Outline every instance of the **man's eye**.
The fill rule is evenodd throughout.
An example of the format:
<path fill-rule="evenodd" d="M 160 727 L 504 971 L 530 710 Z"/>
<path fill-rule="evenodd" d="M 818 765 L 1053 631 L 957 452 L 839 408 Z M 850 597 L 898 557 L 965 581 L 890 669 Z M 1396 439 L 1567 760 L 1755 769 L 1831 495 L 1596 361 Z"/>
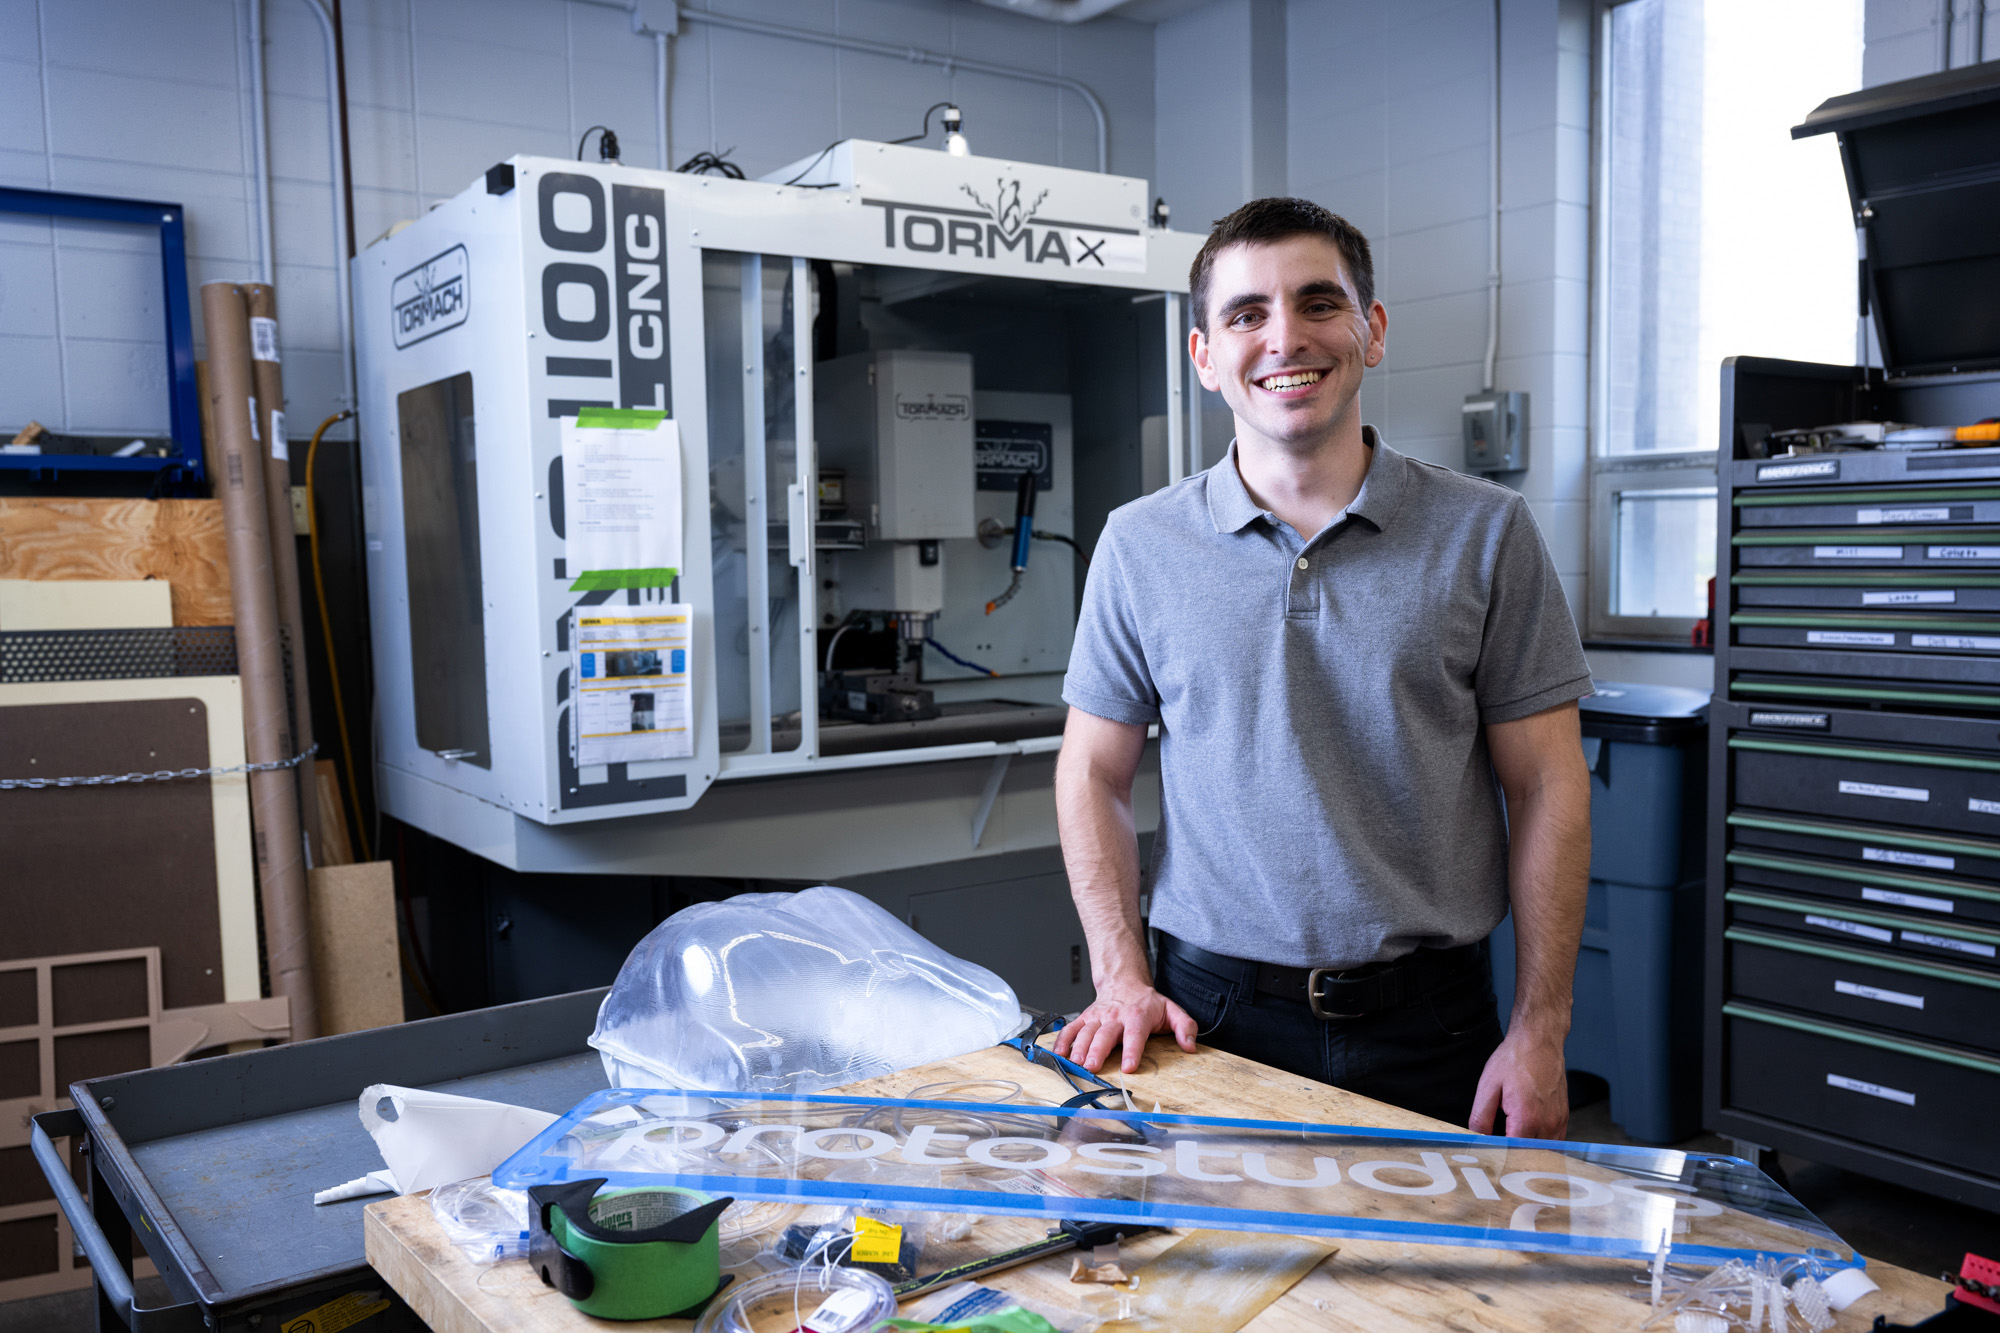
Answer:
<path fill-rule="evenodd" d="M 1259 316 L 1253 312 L 1243 312 L 1234 317 L 1231 322 L 1232 326 L 1239 327 L 1244 326 L 1255 321 Z"/>

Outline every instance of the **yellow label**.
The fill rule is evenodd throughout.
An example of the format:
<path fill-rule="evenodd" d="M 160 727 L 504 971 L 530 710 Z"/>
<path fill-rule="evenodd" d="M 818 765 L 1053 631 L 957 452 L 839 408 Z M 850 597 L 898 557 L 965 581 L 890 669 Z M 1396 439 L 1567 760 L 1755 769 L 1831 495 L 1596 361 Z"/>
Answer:
<path fill-rule="evenodd" d="M 669 615 L 665 616 L 606 617 L 579 617 L 578 623 L 582 627 L 669 624 L 686 624 L 690 618 L 685 615 Z"/>
<path fill-rule="evenodd" d="M 855 1223 L 858 1234 L 851 1251 L 852 1261 L 863 1263 L 894 1263 L 900 1260 L 901 1227 L 858 1215 Z"/>
<path fill-rule="evenodd" d="M 390 1301 L 384 1299 L 380 1290 L 351 1292 L 312 1310 L 284 1324 L 280 1333 L 337 1333 L 389 1309 Z"/>

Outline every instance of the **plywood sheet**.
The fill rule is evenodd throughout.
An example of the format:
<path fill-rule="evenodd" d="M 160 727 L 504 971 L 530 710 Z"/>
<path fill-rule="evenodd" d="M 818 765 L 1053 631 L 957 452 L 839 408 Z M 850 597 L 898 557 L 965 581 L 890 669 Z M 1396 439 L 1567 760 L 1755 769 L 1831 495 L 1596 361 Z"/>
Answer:
<path fill-rule="evenodd" d="M 245 774 L 198 779 L 58 789 L 0 791 L 0 828 L 6 828 L 9 929 L 0 933 L 0 958 L 12 959 L 158 945 L 163 952 L 165 1004 L 173 1008 L 260 997 L 250 819 Z M 233 676 L 0 685 L 0 778 L 59 777 L 243 764 L 244 760 L 240 684 Z"/>
<path fill-rule="evenodd" d="M 141 628 L 172 627 L 171 585 L 163 580 L 50 580 L 0 579 L 0 631 Z"/>
<path fill-rule="evenodd" d="M 322 1034 L 328 1036 L 403 1022 L 402 981 L 395 914 L 393 867 L 388 861 L 318 868 L 309 872 L 312 954 Z"/>
<path fill-rule="evenodd" d="M 0 497 L 0 580 L 159 580 L 169 584 L 174 625 L 214 625 L 234 623 L 220 502 L 212 500 L 162 500 Z"/>

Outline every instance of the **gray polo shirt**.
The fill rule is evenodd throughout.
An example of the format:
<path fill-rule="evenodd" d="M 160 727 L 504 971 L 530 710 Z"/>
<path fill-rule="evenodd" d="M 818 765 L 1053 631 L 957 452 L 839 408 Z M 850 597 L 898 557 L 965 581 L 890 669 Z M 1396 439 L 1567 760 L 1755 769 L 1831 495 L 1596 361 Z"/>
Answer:
<path fill-rule="evenodd" d="M 1507 912 L 1507 834 L 1482 725 L 1522 718 L 1592 693 L 1588 668 L 1561 585 L 1525 501 L 1510 489 L 1399 455 L 1366 427 L 1371 466 L 1356 500 L 1309 542 L 1253 502 L 1236 469 L 1235 446 L 1216 467 L 1114 511 L 1094 551 L 1063 695 L 1071 706 L 1120 723 L 1160 724 L 1164 805 L 1151 868 L 1151 923 L 1209 951 L 1283 965 L 1348 967 L 1483 939 Z"/>

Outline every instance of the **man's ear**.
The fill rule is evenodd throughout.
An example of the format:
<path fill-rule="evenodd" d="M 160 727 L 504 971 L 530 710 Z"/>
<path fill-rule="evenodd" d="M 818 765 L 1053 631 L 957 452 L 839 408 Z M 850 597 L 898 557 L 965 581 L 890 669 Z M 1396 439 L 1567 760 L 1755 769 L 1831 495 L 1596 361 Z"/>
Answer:
<path fill-rule="evenodd" d="M 1369 345 L 1364 358 L 1365 367 L 1372 368 L 1380 364 L 1386 353 L 1386 338 L 1387 312 L 1383 304 L 1378 300 L 1372 302 L 1368 313 Z"/>
<path fill-rule="evenodd" d="M 1204 332 L 1198 327 L 1189 332 L 1189 353 L 1196 370 L 1198 380 L 1204 388 L 1212 392 L 1220 392 L 1220 379 L 1212 364 Z"/>

